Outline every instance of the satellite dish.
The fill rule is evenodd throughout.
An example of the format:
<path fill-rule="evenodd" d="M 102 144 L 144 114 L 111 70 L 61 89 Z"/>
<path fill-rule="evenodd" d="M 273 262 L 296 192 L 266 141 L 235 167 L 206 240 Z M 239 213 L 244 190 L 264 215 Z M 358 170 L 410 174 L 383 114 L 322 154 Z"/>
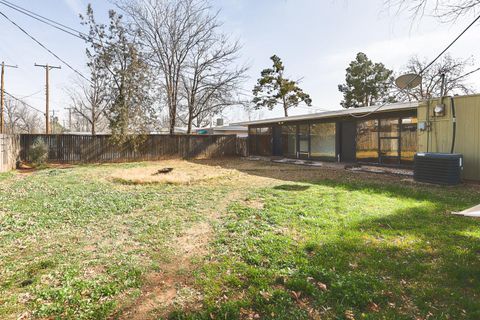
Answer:
<path fill-rule="evenodd" d="M 419 75 L 415 74 L 411 73 L 413 74 L 406 74 L 399 77 L 395 80 L 395 85 L 402 90 L 415 88 L 416 87 L 421 84 L 423 78 Z"/>

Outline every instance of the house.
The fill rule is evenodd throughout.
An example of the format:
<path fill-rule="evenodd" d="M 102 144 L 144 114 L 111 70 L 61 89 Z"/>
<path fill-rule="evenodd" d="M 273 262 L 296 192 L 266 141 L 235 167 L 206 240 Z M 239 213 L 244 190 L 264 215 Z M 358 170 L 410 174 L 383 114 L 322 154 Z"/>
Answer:
<path fill-rule="evenodd" d="M 470 95 L 431 99 L 427 101 L 350 109 L 295 116 L 237 123 L 248 127 L 248 151 L 250 155 L 269 156 L 281 156 L 289 158 L 397 166 L 413 166 L 414 155 L 418 152 L 462 153 L 464 157 L 464 179 L 480 180 L 480 95 Z"/>

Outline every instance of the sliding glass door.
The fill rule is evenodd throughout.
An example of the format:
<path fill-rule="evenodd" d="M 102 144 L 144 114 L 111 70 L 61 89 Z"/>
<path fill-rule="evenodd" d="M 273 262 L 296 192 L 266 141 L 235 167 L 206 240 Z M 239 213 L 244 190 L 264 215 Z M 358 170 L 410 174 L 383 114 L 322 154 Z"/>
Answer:
<path fill-rule="evenodd" d="M 298 126 L 298 158 L 302 159 L 306 159 L 309 158 L 310 153 L 309 152 L 309 125 L 307 124 L 303 124 Z"/>
<path fill-rule="evenodd" d="M 386 119 L 380 119 L 379 138 L 379 163 L 388 164 L 396 164 L 400 163 L 400 119 L 396 118 L 388 118 Z"/>
<path fill-rule="evenodd" d="M 385 118 L 357 121 L 356 157 L 358 162 L 388 164 L 412 164 L 414 155 L 417 150 L 417 117 L 399 117 L 397 118 Z"/>

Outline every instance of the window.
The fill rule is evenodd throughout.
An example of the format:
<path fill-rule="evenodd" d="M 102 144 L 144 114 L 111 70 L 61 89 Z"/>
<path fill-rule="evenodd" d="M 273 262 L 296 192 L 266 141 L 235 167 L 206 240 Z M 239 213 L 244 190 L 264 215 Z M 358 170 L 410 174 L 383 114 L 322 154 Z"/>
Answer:
<path fill-rule="evenodd" d="M 417 122 L 418 124 L 417 118 L 413 117 L 409 117 L 407 118 L 402 118 L 401 121 L 401 163 L 408 164 L 413 164 L 414 156 L 417 151 Z"/>
<path fill-rule="evenodd" d="M 307 124 L 303 124 L 298 126 L 298 130 L 299 148 L 299 156 L 303 158 L 308 158 L 309 156 L 309 125 Z"/>
<path fill-rule="evenodd" d="M 282 126 L 282 145 L 283 153 L 285 156 L 296 157 L 297 153 L 297 148 L 296 144 L 297 138 L 296 129 L 296 125 L 286 125 Z"/>
<path fill-rule="evenodd" d="M 400 147 L 400 118 L 386 118 L 384 119 L 380 119 L 380 130 L 379 134 L 380 144 L 380 159 L 379 159 L 381 163 L 398 164 L 400 159 L 399 157 Z"/>
<path fill-rule="evenodd" d="M 366 120 L 357 122 L 357 130 L 356 153 L 356 157 L 358 161 L 365 162 L 378 162 L 378 120 Z"/>
<path fill-rule="evenodd" d="M 311 124 L 310 128 L 311 146 L 311 157 L 318 158 L 333 158 L 337 155 L 335 154 L 336 136 L 336 123 L 317 123 L 315 124 Z"/>

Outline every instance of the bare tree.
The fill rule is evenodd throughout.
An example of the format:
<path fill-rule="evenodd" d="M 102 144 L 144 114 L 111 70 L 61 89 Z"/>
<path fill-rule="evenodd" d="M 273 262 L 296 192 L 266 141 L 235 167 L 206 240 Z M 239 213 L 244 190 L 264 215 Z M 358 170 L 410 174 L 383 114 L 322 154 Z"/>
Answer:
<path fill-rule="evenodd" d="M 23 103 L 19 101 L 12 99 L 6 99 L 5 103 L 6 125 L 6 131 L 12 133 L 18 134 L 19 133 L 36 133 L 41 131 L 42 123 L 42 119 L 41 114 L 36 111 L 30 109 Z"/>
<path fill-rule="evenodd" d="M 241 47 L 238 42 L 231 43 L 226 35 L 218 31 L 219 25 L 216 20 L 215 16 L 211 16 L 204 38 L 200 40 L 187 56 L 187 66 L 182 75 L 182 89 L 181 93 L 182 101 L 185 105 L 186 114 L 183 118 L 187 126 L 187 134 L 191 133 L 192 125 L 195 123 L 197 127 L 205 125 L 207 120 L 213 116 L 220 113 L 227 107 L 241 103 L 235 94 L 242 81 L 246 78 L 245 74 L 248 68 L 244 66 L 240 67 L 234 65 L 239 57 L 239 52 Z"/>
<path fill-rule="evenodd" d="M 102 77 L 91 77 L 91 82 L 88 83 L 79 79 L 76 82 L 74 87 L 68 91 L 71 102 L 71 112 L 78 115 L 88 123 L 92 135 L 95 135 L 99 131 L 104 131 L 108 125 L 106 114 L 109 106 L 107 83 L 106 79 Z"/>
<path fill-rule="evenodd" d="M 166 102 L 169 112 L 169 130 L 172 135 L 178 118 L 177 113 L 181 97 L 182 83 L 182 78 L 185 74 L 185 70 L 189 68 L 188 58 L 192 51 L 196 47 L 211 35 L 211 30 L 216 24 L 216 15 L 210 15 L 211 8 L 206 0 L 173 0 L 169 1 L 159 0 L 145 0 L 123 1 L 119 0 L 119 6 L 128 13 L 141 33 L 142 44 L 147 51 L 153 68 L 159 71 L 160 88 L 165 91 Z"/>
<path fill-rule="evenodd" d="M 464 73 L 466 67 L 473 65 L 472 58 L 464 60 L 452 58 L 450 55 L 446 55 L 435 63 L 422 74 L 422 83 L 417 87 L 404 92 L 401 96 L 400 100 L 419 101 L 443 95 L 456 94 L 468 94 L 473 92 L 472 88 L 464 82 L 466 79 L 461 77 Z M 428 63 L 427 59 L 421 60 L 417 56 L 413 56 L 406 65 L 405 70 L 401 73 L 411 73 L 418 74 Z M 445 84 L 442 92 L 442 82 Z M 444 74 L 444 82 L 442 80 Z"/>
<path fill-rule="evenodd" d="M 385 4 L 388 8 L 392 8 L 399 12 L 406 11 L 411 15 L 413 19 L 420 19 L 425 15 L 429 15 L 437 17 L 447 21 L 453 21 L 468 14 L 476 14 L 480 7 L 480 0 L 385 0 Z"/>

